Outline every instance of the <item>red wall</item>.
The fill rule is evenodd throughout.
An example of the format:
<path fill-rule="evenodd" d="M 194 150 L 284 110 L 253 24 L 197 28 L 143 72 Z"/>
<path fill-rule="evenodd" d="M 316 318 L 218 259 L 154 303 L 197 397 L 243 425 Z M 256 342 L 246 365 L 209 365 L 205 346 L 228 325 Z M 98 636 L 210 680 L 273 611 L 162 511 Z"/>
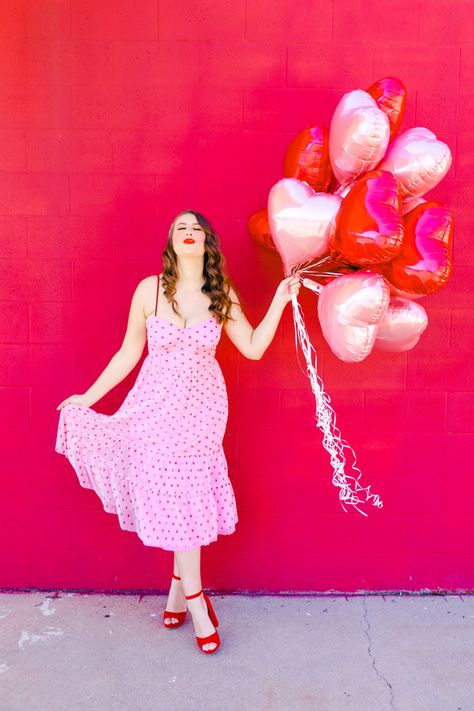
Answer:
<path fill-rule="evenodd" d="M 316 316 L 316 296 L 302 288 L 300 300 L 342 435 L 355 449 L 364 480 L 384 500 L 384 509 L 368 508 L 368 517 L 341 509 L 320 431 L 314 425 L 314 398 L 295 356 L 291 306 L 287 307 L 274 341 L 260 362 L 245 360 L 223 334 L 217 354 L 228 385 L 230 411 L 224 445 L 240 514 L 236 532 L 203 550 L 203 585 L 232 590 L 464 590 L 474 584 L 473 371 L 471 367 L 474 265 L 472 239 L 474 133 L 469 121 L 473 111 L 474 27 L 471 2 L 383 0 L 377 2 L 258 0 L 115 0 L 106 4 L 91 0 L 4 0 L 0 8 L 1 311 L 1 493 L 0 586 L 157 589 L 169 584 L 171 553 L 145 547 L 135 534 L 121 531 L 115 516 L 105 513 L 95 493 L 81 489 L 69 463 L 54 451 L 59 402 L 72 393 L 86 390 L 122 342 L 131 295 L 139 279 L 158 271 L 170 221 L 180 209 L 191 207 L 209 216 L 220 233 L 229 271 L 239 286 L 249 321 L 256 326 L 264 315 L 283 272 L 280 260 L 258 248 L 245 231 L 249 214 L 265 206 L 269 189 L 282 175 L 283 154 L 290 139 L 310 121 L 328 124 L 342 93 L 396 74 L 408 88 L 408 107 L 402 128 L 425 125 L 450 145 L 454 160 L 448 175 L 430 195 L 452 207 L 456 221 L 453 277 L 444 289 L 421 300 L 429 314 L 429 327 L 413 351 L 396 354 L 374 352 L 360 365 L 337 360 L 322 339 Z M 94 408 L 112 414 L 136 378 L 138 368 Z"/>

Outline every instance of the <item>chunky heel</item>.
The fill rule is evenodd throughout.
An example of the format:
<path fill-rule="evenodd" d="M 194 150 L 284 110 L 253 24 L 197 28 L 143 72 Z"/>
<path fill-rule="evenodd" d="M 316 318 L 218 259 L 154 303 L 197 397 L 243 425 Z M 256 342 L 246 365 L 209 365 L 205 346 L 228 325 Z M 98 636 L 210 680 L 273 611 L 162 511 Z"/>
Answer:
<path fill-rule="evenodd" d="M 207 637 L 200 637 L 196 636 L 196 640 L 198 645 L 203 652 L 207 654 L 211 654 L 216 652 L 219 649 L 221 642 L 218 631 L 217 630 Z M 198 597 L 202 594 L 206 603 L 208 614 L 213 625 L 217 628 L 219 622 L 209 597 L 202 590 L 190 596 L 185 596 L 186 599 L 192 599 Z M 203 649 L 203 646 L 209 643 L 215 643 L 216 645 L 213 649 L 207 650 Z"/>
<path fill-rule="evenodd" d="M 187 614 L 187 610 L 179 612 L 174 612 L 166 610 L 165 609 L 163 617 L 163 625 L 167 628 L 176 628 L 181 626 L 184 622 Z M 179 621 L 175 622 L 171 622 L 167 624 L 165 621 L 166 619 L 170 619 L 175 618 Z M 181 580 L 180 577 L 173 574 L 173 578 L 177 580 Z"/>

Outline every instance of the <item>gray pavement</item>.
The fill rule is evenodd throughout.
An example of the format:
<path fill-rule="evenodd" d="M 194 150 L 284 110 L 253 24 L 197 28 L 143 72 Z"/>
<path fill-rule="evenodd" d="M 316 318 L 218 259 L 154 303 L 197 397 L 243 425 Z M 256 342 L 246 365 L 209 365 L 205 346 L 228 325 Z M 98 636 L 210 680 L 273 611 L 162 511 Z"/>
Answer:
<path fill-rule="evenodd" d="M 53 591 L 0 593 L 0 711 L 173 711 L 241 711 L 474 711 L 474 597 L 456 595 L 372 596 L 271 596 L 222 595 L 208 591 L 218 617 L 222 646 L 216 654 L 207 656 L 198 650 L 190 615 L 181 629 L 167 630 L 161 624 L 166 595 L 111 595 Z"/>

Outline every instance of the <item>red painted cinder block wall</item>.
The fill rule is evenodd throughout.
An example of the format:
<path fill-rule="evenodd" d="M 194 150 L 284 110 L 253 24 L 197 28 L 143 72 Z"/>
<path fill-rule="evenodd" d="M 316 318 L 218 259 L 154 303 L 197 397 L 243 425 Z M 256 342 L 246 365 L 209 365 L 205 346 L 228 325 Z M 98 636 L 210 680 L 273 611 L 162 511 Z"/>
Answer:
<path fill-rule="evenodd" d="M 0 586 L 112 589 L 158 589 L 169 584 L 171 554 L 144 546 L 135 534 L 122 531 L 92 491 L 81 489 L 69 463 L 54 451 L 59 401 L 89 387 L 123 340 L 131 295 L 140 278 L 158 272 L 169 223 L 178 211 L 189 206 L 208 215 L 220 234 L 229 272 L 240 288 L 246 313 L 254 327 L 262 320 L 283 274 L 280 261 L 254 244 L 245 230 L 248 216 L 265 206 L 269 189 L 282 175 L 283 154 L 291 138 L 309 122 L 329 122 L 342 93 L 396 74 L 408 88 L 408 106 L 402 129 L 425 125 L 450 145 L 454 160 L 448 175 L 430 195 L 450 205 L 456 221 L 453 276 L 444 289 L 421 300 L 429 315 L 429 327 L 414 350 L 397 354 L 375 352 L 359 365 L 338 361 L 321 337 L 314 294 L 302 288 L 299 297 L 319 359 L 318 367 L 343 436 L 355 449 L 364 480 L 384 500 L 384 508 L 367 507 L 368 517 L 341 508 L 321 435 L 314 425 L 314 399 L 295 352 L 291 306 L 287 307 L 274 341 L 260 362 L 245 360 L 223 334 L 217 353 L 227 383 L 230 411 L 224 444 L 239 511 L 238 531 L 203 550 L 203 583 L 212 589 L 351 591 L 364 590 L 465 590 L 474 583 L 473 372 L 473 260 L 472 233 L 474 132 L 471 123 L 474 101 L 471 79 L 474 67 L 473 16 L 469 2 L 389 0 L 380 2 L 257 0 L 154 0 L 101 2 L 90 0 L 5 0 L 0 6 L 1 334 L 1 497 Z M 113 414 L 137 376 L 138 369 L 94 407 Z"/>

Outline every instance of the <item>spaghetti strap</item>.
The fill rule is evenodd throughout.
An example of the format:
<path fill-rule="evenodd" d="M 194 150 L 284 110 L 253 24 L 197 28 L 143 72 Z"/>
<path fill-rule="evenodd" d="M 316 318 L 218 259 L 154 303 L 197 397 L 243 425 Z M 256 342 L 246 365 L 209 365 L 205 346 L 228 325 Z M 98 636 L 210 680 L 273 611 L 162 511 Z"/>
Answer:
<path fill-rule="evenodd" d="M 157 307 L 159 290 L 160 278 L 158 274 L 157 276 L 157 289 L 156 294 L 155 313 L 155 317 L 157 314 Z"/>

